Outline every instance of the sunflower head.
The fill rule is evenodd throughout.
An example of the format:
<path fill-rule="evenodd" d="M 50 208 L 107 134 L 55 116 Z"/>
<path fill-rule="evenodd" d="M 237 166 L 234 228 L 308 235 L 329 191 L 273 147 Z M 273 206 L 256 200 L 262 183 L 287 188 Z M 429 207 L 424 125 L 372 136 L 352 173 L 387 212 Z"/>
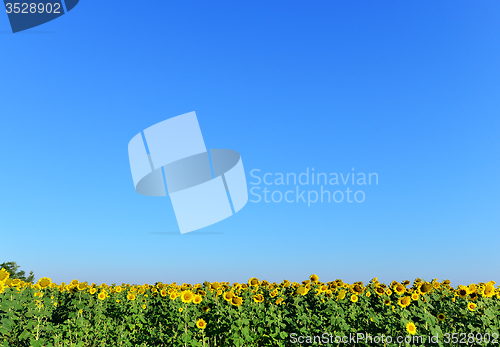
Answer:
<path fill-rule="evenodd" d="M 440 321 L 444 321 L 446 317 L 444 313 L 439 313 L 437 316 L 437 317 Z"/>
<path fill-rule="evenodd" d="M 263 295 L 259 294 L 255 294 L 257 295 L 254 295 L 253 299 L 256 303 L 260 303 L 264 301 L 264 299 Z"/>
<path fill-rule="evenodd" d="M 7 270 L 3 268 L 1 269 L 0 270 L 0 282 L 6 281 L 9 277 L 10 275 L 8 271 L 7 273 Z"/>
<path fill-rule="evenodd" d="M 477 305 L 475 303 L 471 302 L 470 301 L 467 305 L 467 307 L 470 311 L 474 311 L 476 309 Z"/>
<path fill-rule="evenodd" d="M 224 292 L 224 295 L 223 296 L 226 301 L 231 302 L 232 298 L 233 298 L 234 294 L 233 292 Z"/>
<path fill-rule="evenodd" d="M 253 277 L 249 279 L 248 284 L 251 286 L 255 286 L 259 285 L 259 280 L 256 278 Z"/>
<path fill-rule="evenodd" d="M 420 287 L 420 292 L 423 294 L 425 294 L 429 292 L 433 289 L 433 285 L 429 283 L 425 282 Z"/>
<path fill-rule="evenodd" d="M 457 293 L 460 297 L 464 298 L 467 297 L 468 293 L 467 289 L 463 288 L 459 288 L 461 289 L 458 289 Z"/>
<path fill-rule="evenodd" d="M 231 300 L 231 304 L 235 306 L 240 306 L 242 303 L 242 299 L 241 297 L 233 296 Z"/>
<path fill-rule="evenodd" d="M 196 326 L 200 329 L 205 329 L 207 324 L 206 323 L 203 319 L 199 319 L 196 323 Z"/>
<path fill-rule="evenodd" d="M 414 335 L 415 335 L 416 331 L 416 327 L 414 323 L 413 322 L 409 322 L 406 326 L 406 329 L 409 334 Z"/>
<path fill-rule="evenodd" d="M 191 302 L 193 300 L 194 296 L 194 294 L 190 291 L 183 291 L 181 294 L 181 298 L 182 302 L 187 303 Z"/>
<path fill-rule="evenodd" d="M 46 277 L 41 278 L 37 283 L 40 285 L 41 288 L 45 288 L 49 286 L 51 283 L 51 279 Z"/>

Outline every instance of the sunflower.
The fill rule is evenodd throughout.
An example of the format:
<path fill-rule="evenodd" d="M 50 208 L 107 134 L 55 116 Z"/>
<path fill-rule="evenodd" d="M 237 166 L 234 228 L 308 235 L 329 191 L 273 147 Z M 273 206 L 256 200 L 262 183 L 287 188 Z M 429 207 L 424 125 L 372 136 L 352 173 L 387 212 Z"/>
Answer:
<path fill-rule="evenodd" d="M 167 295 L 167 291 L 165 289 L 161 289 L 160 294 L 162 297 L 168 296 Z"/>
<path fill-rule="evenodd" d="M 392 293 L 392 292 L 390 288 L 389 287 L 386 291 L 386 293 L 389 297 Z"/>
<path fill-rule="evenodd" d="M 426 282 L 424 283 L 420 286 L 420 292 L 423 294 L 425 294 L 431 291 L 433 288 L 432 284 Z"/>
<path fill-rule="evenodd" d="M 307 290 L 305 286 L 302 285 L 300 286 L 296 289 L 296 293 L 300 295 L 305 295 L 307 292 Z"/>
<path fill-rule="evenodd" d="M 106 293 L 104 292 L 100 292 L 98 295 L 98 299 L 100 300 L 104 300 L 106 297 Z"/>
<path fill-rule="evenodd" d="M 405 294 L 403 293 L 407 290 L 406 289 L 402 284 L 396 284 L 394 288 L 396 293 L 396 294 L 400 295 Z"/>
<path fill-rule="evenodd" d="M 407 307 L 411 302 L 411 297 L 409 296 L 405 296 L 398 299 L 398 304 L 403 308 Z"/>
<path fill-rule="evenodd" d="M 444 321 L 446 317 L 444 313 L 439 313 L 437 316 L 437 317 L 440 321 Z"/>
<path fill-rule="evenodd" d="M 467 307 L 470 311 L 474 311 L 477 306 L 475 303 L 471 302 L 470 301 L 467 305 Z"/>
<path fill-rule="evenodd" d="M 387 299 L 384 300 L 384 305 L 388 305 L 387 306 L 391 304 L 391 300 Z"/>
<path fill-rule="evenodd" d="M 370 297 L 371 296 L 371 292 L 369 291 L 366 292 L 366 297 Z"/>
<path fill-rule="evenodd" d="M 170 294 L 170 298 L 171 300 L 175 300 L 177 297 L 176 293 L 174 292 Z"/>
<path fill-rule="evenodd" d="M 283 298 L 278 298 L 276 302 L 277 305 L 281 304 L 283 302 Z"/>
<path fill-rule="evenodd" d="M 183 312 L 183 308 L 181 307 L 178 309 L 181 314 Z"/>
<path fill-rule="evenodd" d="M 85 290 L 87 288 L 87 284 L 83 282 L 81 284 L 80 282 L 77 286 L 77 289 L 80 291 Z"/>
<path fill-rule="evenodd" d="M 234 295 L 232 292 L 225 292 L 223 296 L 226 301 L 231 302 L 232 299 Z"/>
<path fill-rule="evenodd" d="M 207 306 L 202 306 L 202 310 L 206 313 L 209 312 L 210 308 Z"/>
<path fill-rule="evenodd" d="M 342 300 L 344 299 L 346 295 L 346 291 L 343 289 L 341 290 L 340 290 L 338 295 L 337 298 L 338 299 Z"/>
<path fill-rule="evenodd" d="M 358 301 L 358 296 L 354 294 L 351 296 L 351 301 L 355 303 L 356 302 Z"/>
<path fill-rule="evenodd" d="M 375 291 L 378 295 L 382 296 L 381 295 L 385 294 L 385 289 L 383 287 L 379 286 L 378 285 L 375 289 Z"/>
<path fill-rule="evenodd" d="M 193 300 L 194 296 L 194 294 L 190 291 L 184 291 L 183 293 L 182 291 L 181 298 L 182 302 L 187 303 L 191 302 Z"/>
<path fill-rule="evenodd" d="M 203 319 L 199 319 L 196 323 L 196 326 L 200 329 L 205 329 L 207 324 L 206 323 Z"/>
<path fill-rule="evenodd" d="M 467 297 L 468 293 L 468 291 L 464 288 L 462 288 L 458 290 L 457 293 L 461 298 L 463 298 Z"/>
<path fill-rule="evenodd" d="M 117 286 L 113 289 L 115 289 L 116 293 L 119 293 L 123 290 L 121 286 Z"/>
<path fill-rule="evenodd" d="M 411 299 L 415 301 L 419 299 L 419 294 L 415 293 L 414 293 L 412 294 L 411 295 Z"/>
<path fill-rule="evenodd" d="M 476 300 L 478 298 L 478 294 L 476 292 L 472 292 L 474 293 L 469 294 L 469 298 L 467 299 L 472 300 Z"/>
<path fill-rule="evenodd" d="M 259 284 L 259 280 L 256 278 L 253 277 L 249 279 L 248 284 L 251 286 L 258 286 Z"/>
<path fill-rule="evenodd" d="M 414 323 L 413 322 L 409 322 L 406 326 L 406 329 L 409 334 L 414 335 L 415 335 L 416 331 L 416 327 Z"/>
<path fill-rule="evenodd" d="M 0 282 L 5 281 L 9 278 L 10 274 L 3 268 L 1 269 L 0 270 Z"/>
<path fill-rule="evenodd" d="M 493 284 L 490 283 L 486 285 L 483 294 L 484 296 L 490 298 L 495 295 L 495 289 Z"/>
<path fill-rule="evenodd" d="M 255 294 L 257 295 L 254 295 L 253 299 L 256 303 L 260 303 L 264 301 L 264 299 L 263 295 L 259 294 Z"/>
<path fill-rule="evenodd" d="M 242 303 L 242 299 L 241 297 L 233 296 L 231 302 L 234 306 L 240 306 Z"/>
<path fill-rule="evenodd" d="M 44 277 L 40 279 L 39 278 L 38 284 L 39 284 L 41 288 L 45 288 L 49 286 L 51 283 L 51 279 L 49 278 Z"/>
<path fill-rule="evenodd" d="M 313 274 L 309 277 L 312 282 L 316 282 L 320 279 L 319 278 L 317 275 Z"/>
<path fill-rule="evenodd" d="M 202 302 L 202 297 L 199 295 L 195 295 L 193 299 L 193 303 L 196 304 L 198 304 Z"/>
<path fill-rule="evenodd" d="M 356 284 L 351 287 L 351 291 L 355 293 L 356 294 L 362 294 L 363 290 L 363 288 L 358 284 Z"/>
<path fill-rule="evenodd" d="M 127 299 L 131 301 L 134 301 L 136 297 L 135 296 L 133 293 L 129 293 L 127 296 Z"/>

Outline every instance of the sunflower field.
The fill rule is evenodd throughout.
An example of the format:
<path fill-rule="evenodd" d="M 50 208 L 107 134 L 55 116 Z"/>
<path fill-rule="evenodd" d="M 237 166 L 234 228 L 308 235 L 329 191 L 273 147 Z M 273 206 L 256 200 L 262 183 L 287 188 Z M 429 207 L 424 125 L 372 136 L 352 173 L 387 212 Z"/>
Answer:
<path fill-rule="evenodd" d="M 105 284 L 98 285 L 74 280 L 67 284 L 56 284 L 44 276 L 35 285 L 11 278 L 3 268 L 0 272 L 0 346 L 52 347 L 59 346 L 167 346 L 246 347 L 277 346 L 429 346 L 492 346 L 500 344 L 500 290 L 493 281 L 452 288 L 448 280 L 427 282 L 417 278 L 411 286 L 410 281 L 396 282 L 386 285 L 375 278 L 365 285 L 361 282 L 348 284 L 339 279 L 324 283 L 315 275 L 300 283 L 285 280 L 278 284 L 252 278 L 247 283 L 209 282 L 198 284 L 157 283 L 153 285 Z"/>

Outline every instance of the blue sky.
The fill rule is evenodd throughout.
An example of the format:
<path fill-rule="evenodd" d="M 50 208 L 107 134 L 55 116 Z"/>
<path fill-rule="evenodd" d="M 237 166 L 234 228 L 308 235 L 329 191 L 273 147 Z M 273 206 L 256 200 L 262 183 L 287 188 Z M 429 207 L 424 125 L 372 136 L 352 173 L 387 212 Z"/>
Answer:
<path fill-rule="evenodd" d="M 500 34 L 498 1 L 381 2 L 361 1 L 176 1 L 163 3 L 123 1 L 119 4 L 82 0 L 71 12 L 49 23 L 12 35 L 6 13 L 0 16 L 0 99 L 2 126 L 0 161 L 1 193 L 0 204 L 1 261 L 16 261 L 26 273 L 33 269 L 37 279 L 46 276 L 59 283 L 74 280 L 102 283 L 195 283 L 213 281 L 245 282 L 251 277 L 273 281 L 302 281 L 315 272 L 321 280 L 368 281 L 377 275 L 382 282 L 422 279 L 450 279 L 454 285 L 493 280 L 500 283 L 498 257 L 500 226 L 499 201 L 500 133 Z M 128 142 L 140 131 L 163 120 L 195 110 L 207 148 L 228 148 L 240 152 L 250 190 L 256 181 L 249 173 L 302 173 L 308 169 L 328 173 L 378 173 L 378 185 L 347 187 L 366 193 L 363 203 L 249 203 L 236 215 L 192 234 L 181 235 L 169 198 L 141 196 L 134 189 L 127 153 Z M 296 186 L 269 186 L 283 192 Z M 320 186 L 300 186 L 299 189 L 319 190 Z M 324 186 L 333 191 L 347 186 Z"/>

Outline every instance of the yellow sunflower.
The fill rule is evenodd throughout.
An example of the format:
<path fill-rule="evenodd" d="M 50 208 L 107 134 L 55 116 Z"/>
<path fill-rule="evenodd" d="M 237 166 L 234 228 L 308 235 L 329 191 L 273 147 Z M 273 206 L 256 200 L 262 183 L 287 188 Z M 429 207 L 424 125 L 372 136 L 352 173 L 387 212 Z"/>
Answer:
<path fill-rule="evenodd" d="M 40 281 L 36 282 L 40 285 L 41 288 L 45 288 L 48 287 L 51 283 L 51 279 L 49 278 L 44 277 L 38 280 Z"/>
<path fill-rule="evenodd" d="M 234 295 L 232 292 L 224 292 L 224 295 L 223 296 L 226 301 L 231 302 L 232 299 Z"/>
<path fill-rule="evenodd" d="M 399 305 L 403 308 L 407 307 L 411 302 L 411 297 L 409 296 L 405 296 L 403 297 L 398 299 L 398 305 Z"/>
<path fill-rule="evenodd" d="M 0 271 L 0 282 L 5 281 L 9 278 L 10 275 L 3 267 Z"/>
<path fill-rule="evenodd" d="M 358 301 L 358 296 L 354 294 L 351 296 L 351 301 L 355 303 L 356 302 Z"/>
<path fill-rule="evenodd" d="M 414 323 L 413 322 L 409 322 L 406 326 L 406 329 L 409 334 L 414 335 L 415 335 L 416 331 L 416 327 Z"/>
<path fill-rule="evenodd" d="M 194 296 L 194 294 L 190 291 L 184 291 L 183 293 L 182 291 L 181 298 L 182 302 L 187 303 L 191 302 L 193 300 Z"/>
<path fill-rule="evenodd" d="M 264 299 L 263 295 L 259 294 L 255 294 L 257 295 L 254 295 L 253 299 L 256 303 L 260 303 L 264 301 Z"/>
<path fill-rule="evenodd" d="M 242 299 L 241 297 L 233 296 L 232 301 L 231 299 L 231 303 L 235 306 L 240 306 L 242 303 Z"/>
<path fill-rule="evenodd" d="M 433 285 L 429 283 L 425 282 L 420 287 L 420 292 L 423 294 L 429 293 L 433 288 Z"/>
<path fill-rule="evenodd" d="M 206 323 L 203 319 L 199 319 L 196 323 L 196 326 L 200 329 L 205 329 L 207 324 Z"/>
<path fill-rule="evenodd" d="M 467 307 L 470 311 L 474 311 L 477 306 L 475 303 L 471 302 L 470 301 L 467 305 Z"/>
<path fill-rule="evenodd" d="M 444 313 L 439 313 L 437 316 L 437 317 L 440 321 L 444 321 L 446 317 Z"/>
<path fill-rule="evenodd" d="M 255 286 L 259 285 L 259 280 L 256 278 L 253 277 L 249 279 L 248 284 L 251 286 Z"/>

